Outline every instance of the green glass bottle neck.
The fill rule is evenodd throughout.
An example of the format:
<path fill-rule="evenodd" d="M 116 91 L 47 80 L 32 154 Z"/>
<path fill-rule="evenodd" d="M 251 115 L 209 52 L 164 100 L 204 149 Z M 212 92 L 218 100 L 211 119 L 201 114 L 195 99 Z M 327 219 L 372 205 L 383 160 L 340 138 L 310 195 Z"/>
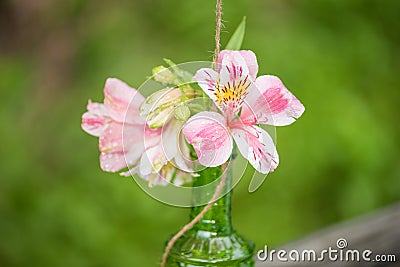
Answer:
<path fill-rule="evenodd" d="M 201 231 L 205 234 L 211 232 L 219 234 L 231 234 L 233 230 L 231 223 L 231 192 L 227 192 L 223 197 L 218 199 L 212 206 L 208 212 L 206 212 L 202 219 L 192 228 Z M 199 187 L 211 183 L 223 175 L 226 175 L 225 188 L 231 188 L 231 166 L 227 167 L 225 174 L 222 174 L 222 169 L 220 165 L 219 167 L 207 168 L 200 172 L 200 176 L 196 178 L 195 182 L 193 184 L 194 187 Z M 196 191 L 196 195 L 193 195 L 193 203 L 197 203 L 199 199 L 207 196 L 209 200 L 215 192 L 208 189 L 202 190 Z M 202 211 L 206 205 L 194 206 L 191 211 L 190 218 L 191 220 L 197 216 Z M 222 194 L 227 191 L 222 190 Z M 197 195 L 202 193 L 202 196 Z"/>

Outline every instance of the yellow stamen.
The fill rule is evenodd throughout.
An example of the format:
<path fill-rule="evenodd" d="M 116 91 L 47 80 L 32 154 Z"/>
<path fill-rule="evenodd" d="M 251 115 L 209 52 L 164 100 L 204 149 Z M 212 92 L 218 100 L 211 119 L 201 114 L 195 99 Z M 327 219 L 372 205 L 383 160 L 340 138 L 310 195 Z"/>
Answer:
<path fill-rule="evenodd" d="M 215 86 L 215 90 L 214 94 L 219 105 L 225 105 L 229 103 L 229 102 L 233 102 L 240 103 L 246 95 L 247 93 L 247 89 L 250 85 L 246 77 L 244 80 L 241 80 L 233 82 L 228 82 L 225 86 L 221 87 L 219 83 Z"/>

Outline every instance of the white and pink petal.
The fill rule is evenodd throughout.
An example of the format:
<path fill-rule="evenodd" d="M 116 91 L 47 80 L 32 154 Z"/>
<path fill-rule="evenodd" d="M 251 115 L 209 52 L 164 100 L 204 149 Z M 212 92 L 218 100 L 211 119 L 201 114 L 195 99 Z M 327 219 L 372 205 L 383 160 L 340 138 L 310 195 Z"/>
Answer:
<path fill-rule="evenodd" d="M 239 51 L 229 51 L 229 53 L 222 53 L 221 62 L 219 66 L 219 73 L 220 83 L 222 87 L 226 86 L 229 83 L 234 83 L 234 82 L 246 79 L 247 76 L 249 76 L 249 70 L 245 60 L 242 56 Z"/>
<path fill-rule="evenodd" d="M 146 181 L 150 182 L 149 183 L 149 187 L 153 187 L 155 185 L 159 185 L 164 186 L 168 185 L 168 182 L 164 179 L 163 178 L 159 173 L 151 173 L 147 175 L 143 175 L 139 174 L 139 178 L 140 177 Z"/>
<path fill-rule="evenodd" d="M 102 152 L 123 151 L 123 124 L 118 122 L 112 121 L 108 123 L 106 128 L 101 136 L 100 135 L 99 142 L 99 150 Z"/>
<path fill-rule="evenodd" d="M 245 74 L 250 76 L 251 80 L 255 81 L 258 70 L 258 65 L 257 61 L 256 56 L 253 51 L 247 50 L 242 50 L 238 51 L 230 50 L 224 50 L 220 52 L 219 59 L 219 70 L 221 70 L 221 67 L 226 66 L 233 66 L 231 65 L 246 67 L 242 69 L 246 70 L 245 71 Z"/>
<path fill-rule="evenodd" d="M 256 87 L 249 91 L 244 103 L 241 115 L 241 120 L 246 124 L 267 124 L 277 126 L 283 126 L 291 124 L 301 116 L 305 109 L 298 99 L 287 89 L 278 77 L 269 75 L 267 75 L 258 77 L 255 83 Z"/>
<path fill-rule="evenodd" d="M 123 151 L 121 150 L 117 150 L 119 151 L 107 152 L 101 152 L 100 157 L 100 166 L 103 171 L 110 172 L 116 172 L 128 167 L 125 160 L 125 155 Z"/>
<path fill-rule="evenodd" d="M 179 137 L 183 123 L 177 120 L 173 119 L 166 125 L 162 128 L 161 134 L 160 136 L 164 153 L 168 161 L 172 160 L 179 152 Z"/>
<path fill-rule="evenodd" d="M 111 172 L 115 172 L 130 166 L 134 164 L 138 161 L 139 156 L 138 145 L 129 140 L 129 145 L 127 139 L 127 143 L 124 147 L 123 136 L 123 124 L 113 121 L 108 124 L 104 132 L 99 139 L 99 150 L 101 151 L 100 160 L 101 168 L 105 171 Z"/>
<path fill-rule="evenodd" d="M 182 132 L 181 132 L 179 136 L 178 149 L 179 149 L 177 154 L 175 155 L 174 160 L 175 166 L 180 170 L 186 172 L 193 173 L 193 169 L 192 167 L 193 161 L 190 154 L 190 150 L 185 141 L 185 138 Z"/>
<path fill-rule="evenodd" d="M 166 156 L 164 155 L 162 146 L 163 145 L 159 144 L 158 145 L 148 148 L 143 154 L 140 161 L 140 175 L 143 177 L 151 174 L 158 173 L 161 169 L 167 162 Z"/>
<path fill-rule="evenodd" d="M 240 152 L 250 163 L 258 172 L 265 174 L 275 170 L 279 163 L 279 159 L 277 151 L 274 143 L 272 139 L 268 133 L 260 127 L 256 126 L 247 126 L 243 125 L 232 128 L 232 134 Z"/>
<path fill-rule="evenodd" d="M 98 103 L 94 103 L 89 100 L 87 107 L 87 112 L 82 115 L 82 121 L 81 126 L 83 130 L 90 134 L 95 136 L 99 136 L 103 133 L 107 126 L 107 124 L 111 119 L 108 115 L 108 114 L 103 104 Z"/>
<path fill-rule="evenodd" d="M 215 102 L 216 101 L 215 90 L 216 92 L 216 87 L 219 86 L 219 74 L 215 71 L 213 69 L 207 68 L 203 68 L 199 70 L 198 70 L 194 76 L 193 75 L 193 80 L 197 82 L 207 96 Z"/>
<path fill-rule="evenodd" d="M 123 138 L 123 142 L 122 147 L 125 155 L 125 159 L 128 166 L 132 166 L 138 164 L 141 157 L 145 150 L 144 141 L 145 125 L 138 125 L 124 124 L 123 127 L 122 134 Z"/>
<path fill-rule="evenodd" d="M 139 114 L 139 108 L 140 104 L 144 101 L 144 97 L 134 89 L 129 86 L 125 83 L 118 79 L 114 78 L 109 78 L 106 82 L 104 89 L 104 104 L 110 116 L 115 120 L 120 122 L 137 123 L 141 123 L 142 121 Z"/>
<path fill-rule="evenodd" d="M 221 114 L 213 112 L 200 112 L 189 119 L 182 129 L 183 133 L 187 140 L 194 148 L 197 154 L 199 163 L 207 167 L 213 167 L 221 165 L 228 160 L 232 152 L 233 144 L 232 139 L 227 128 L 225 119 Z"/>

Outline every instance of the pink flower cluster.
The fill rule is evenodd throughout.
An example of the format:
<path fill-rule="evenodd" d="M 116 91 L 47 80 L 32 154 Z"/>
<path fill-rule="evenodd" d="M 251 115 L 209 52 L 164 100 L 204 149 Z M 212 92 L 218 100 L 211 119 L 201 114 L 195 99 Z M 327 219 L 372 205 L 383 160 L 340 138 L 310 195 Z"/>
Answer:
<path fill-rule="evenodd" d="M 288 91 L 278 77 L 267 75 L 257 77 L 258 66 L 255 54 L 250 51 L 238 51 L 224 50 L 219 55 L 220 60 L 216 69 L 204 68 L 197 71 L 193 78 L 207 96 L 213 100 L 219 111 L 202 111 L 187 119 L 185 114 L 179 117 L 188 121 L 177 120 L 170 114 L 180 103 L 181 92 L 195 98 L 194 89 L 166 89 L 167 98 L 163 92 L 155 95 L 160 95 L 161 103 L 156 111 L 160 113 L 143 116 L 143 109 L 147 110 L 151 106 L 141 94 L 120 80 L 113 78 L 107 80 L 104 90 L 104 104 L 88 102 L 86 113 L 82 117 L 82 128 L 90 134 L 99 137 L 100 165 L 104 171 L 113 172 L 125 170 L 122 175 L 137 174 L 151 185 L 173 183 L 179 185 L 190 182 L 195 175 L 189 162 L 190 152 L 185 140 L 192 145 L 197 154 L 199 163 L 207 167 L 219 166 L 226 162 L 232 153 L 235 142 L 240 152 L 258 172 L 265 173 L 272 171 L 278 166 L 279 160 L 275 146 L 271 137 L 259 124 L 278 126 L 289 125 L 302 115 L 304 107 L 294 95 Z M 190 112 L 185 105 L 184 114 Z"/>

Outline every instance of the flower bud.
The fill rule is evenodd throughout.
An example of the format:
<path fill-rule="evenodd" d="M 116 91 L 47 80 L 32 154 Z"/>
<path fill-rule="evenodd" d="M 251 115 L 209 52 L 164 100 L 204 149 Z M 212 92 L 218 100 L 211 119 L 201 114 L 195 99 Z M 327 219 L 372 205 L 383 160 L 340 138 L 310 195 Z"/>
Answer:
<path fill-rule="evenodd" d="M 176 107 L 174 111 L 174 115 L 176 119 L 182 122 L 186 122 L 190 116 L 190 112 L 189 107 L 184 103 L 182 103 Z"/>
<path fill-rule="evenodd" d="M 194 98 L 194 90 L 189 88 L 165 88 L 150 95 L 146 100 L 140 107 L 140 114 L 146 121 L 150 128 L 157 128 L 163 126 L 170 119 L 173 114 L 175 109 L 180 106 L 184 99 L 190 98 Z M 184 119 L 190 111 L 184 110 L 178 110 L 178 115 L 179 119 Z M 182 91 L 185 94 L 182 97 Z M 184 107 L 177 109 L 185 109 Z"/>
<path fill-rule="evenodd" d="M 160 66 L 153 68 L 152 72 L 154 80 L 163 84 L 166 84 L 179 85 L 180 83 L 176 76 L 167 68 L 166 68 L 163 66 Z"/>

